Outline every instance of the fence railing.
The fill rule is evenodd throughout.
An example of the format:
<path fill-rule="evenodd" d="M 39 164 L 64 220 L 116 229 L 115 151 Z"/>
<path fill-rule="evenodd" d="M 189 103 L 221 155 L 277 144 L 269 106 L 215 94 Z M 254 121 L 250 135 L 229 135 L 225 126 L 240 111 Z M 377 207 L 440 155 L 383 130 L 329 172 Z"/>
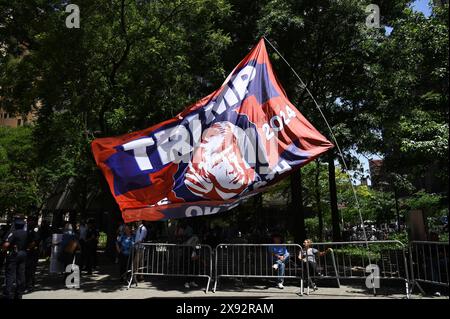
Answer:
<path fill-rule="evenodd" d="M 138 283 L 136 276 L 163 276 L 186 277 L 202 277 L 207 278 L 206 292 L 208 292 L 212 276 L 212 248 L 207 245 L 194 245 L 180 244 L 158 243 L 141 243 L 134 246 L 129 260 L 131 276 L 129 280 L 128 289 L 133 282 Z"/>
<path fill-rule="evenodd" d="M 219 244 L 215 250 L 215 282 L 213 291 L 215 292 L 220 278 L 273 278 L 281 282 L 286 278 L 293 278 L 299 280 L 300 288 L 300 294 L 303 294 L 303 285 L 305 273 L 304 268 L 304 264 L 297 256 L 302 253 L 302 249 L 300 245 L 296 244 Z M 287 251 L 289 256 L 284 261 L 278 261 L 277 255 L 283 253 L 284 247 Z"/>
<path fill-rule="evenodd" d="M 318 243 L 312 244 L 311 248 L 317 249 L 315 270 L 309 267 L 309 276 L 312 280 L 315 278 L 335 278 L 339 283 L 339 279 L 361 279 L 368 280 L 368 276 L 372 274 L 371 280 L 378 280 L 395 279 L 404 281 L 406 294 L 409 299 L 409 280 L 408 263 L 405 251 L 405 245 L 399 241 L 351 241 L 349 242 L 340 242 Z M 376 284 L 371 284 L 368 288 L 372 289 L 373 293 L 376 294 Z M 332 253 L 326 253 L 330 247 Z"/>
<path fill-rule="evenodd" d="M 449 287 L 449 242 L 444 242 L 416 241 L 411 241 L 409 245 L 409 255 L 411 274 L 411 293 L 415 286 L 417 286 L 423 294 L 424 292 L 420 284 L 421 283 L 427 283 Z"/>
<path fill-rule="evenodd" d="M 267 278 L 281 281 L 287 278 L 299 280 L 300 294 L 304 294 L 304 287 L 308 295 L 315 281 L 321 278 L 335 279 L 339 288 L 342 279 L 364 279 L 367 287 L 368 279 L 381 280 L 394 279 L 404 281 L 408 299 L 415 285 L 423 292 L 420 282 L 449 287 L 449 244 L 441 242 L 428 242 L 412 241 L 407 248 L 401 241 L 386 241 L 362 241 L 313 243 L 307 250 L 296 244 L 219 244 L 214 250 L 208 245 L 171 244 L 167 243 L 142 243 L 134 246 L 129 259 L 130 279 L 128 283 L 128 289 L 138 276 L 157 276 L 202 277 L 207 279 L 206 291 L 208 293 L 212 277 L 216 278 L 213 290 L 215 292 L 221 278 Z M 289 256 L 283 262 L 277 262 L 276 254 L 283 250 L 285 247 Z M 374 283 L 370 288 L 375 295 L 378 289 Z"/>
<path fill-rule="evenodd" d="M 319 251 L 316 247 L 311 247 L 309 248 L 304 248 L 302 255 L 297 257 L 302 260 L 306 266 L 307 276 L 308 281 L 307 284 L 307 293 L 309 296 L 310 288 L 316 289 L 316 286 L 314 282 L 315 278 L 319 277 L 322 278 L 334 278 L 336 281 L 338 289 L 340 286 L 340 281 L 333 249 L 330 246 L 323 251 Z M 330 261 L 329 265 L 327 262 L 328 258 Z"/>

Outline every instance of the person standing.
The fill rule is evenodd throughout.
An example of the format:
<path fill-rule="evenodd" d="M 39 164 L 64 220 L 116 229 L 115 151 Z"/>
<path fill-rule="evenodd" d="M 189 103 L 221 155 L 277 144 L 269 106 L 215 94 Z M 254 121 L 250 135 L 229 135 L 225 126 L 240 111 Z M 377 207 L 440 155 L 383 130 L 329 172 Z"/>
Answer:
<path fill-rule="evenodd" d="M 194 234 L 194 232 L 193 227 L 192 227 L 190 222 L 186 221 L 183 234 L 184 234 L 184 240 L 186 241 L 190 239 Z"/>
<path fill-rule="evenodd" d="M 147 228 L 142 220 L 138 222 L 138 226 L 136 232 L 135 239 L 135 243 L 138 244 L 144 242 L 147 237 L 148 232 L 147 229 Z"/>
<path fill-rule="evenodd" d="M 140 244 L 144 242 L 147 236 L 147 229 L 145 225 L 142 220 L 138 222 L 138 227 L 137 227 L 135 235 L 134 248 L 135 255 L 134 259 L 135 267 L 134 265 L 135 272 L 138 268 L 143 267 L 143 255 L 144 251 L 140 245 Z M 143 280 L 143 276 L 139 276 L 136 280 Z"/>
<path fill-rule="evenodd" d="M 14 222 L 14 229 L 7 237 L 2 247 L 2 250 L 7 252 L 6 260 L 5 285 L 5 297 L 8 299 L 21 299 L 25 289 L 25 268 L 27 255 L 26 251 L 27 239 L 27 232 L 24 230 L 25 222 L 22 218 L 16 218 Z"/>
<path fill-rule="evenodd" d="M 174 237 L 175 243 L 182 243 L 184 238 L 184 226 L 182 222 L 183 221 L 178 220 L 176 223 L 176 225 L 174 231 Z"/>
<path fill-rule="evenodd" d="M 186 252 L 182 254 L 186 259 L 181 261 L 185 264 L 182 265 L 182 269 L 186 269 L 190 274 L 195 274 L 198 270 L 199 265 L 200 267 L 200 255 L 199 257 L 200 250 L 197 251 L 196 247 L 201 243 L 198 236 L 194 234 L 193 230 L 194 229 L 187 224 L 184 230 L 184 234 L 186 239 L 183 245 L 188 245 L 182 248 Z M 194 288 L 198 288 L 198 284 L 194 281 L 185 282 L 184 287 L 187 289 Z"/>
<path fill-rule="evenodd" d="M 80 265 L 81 265 L 83 269 L 86 262 L 86 242 L 87 230 L 87 226 L 85 220 L 81 220 L 79 226 L 79 243 L 81 251 L 80 261 Z"/>
<path fill-rule="evenodd" d="M 307 264 L 309 282 L 308 285 L 315 290 L 317 290 L 317 285 L 311 280 L 316 274 L 320 276 L 321 275 L 318 271 L 317 266 L 316 255 L 321 256 L 325 255 L 328 252 L 332 250 L 329 248 L 325 251 L 320 251 L 317 249 L 312 247 L 312 239 L 306 239 L 303 244 L 304 248 L 302 252 L 300 252 L 298 258 Z"/>
<path fill-rule="evenodd" d="M 51 243 L 52 235 L 51 228 L 47 220 L 42 220 L 41 222 L 40 229 L 41 245 L 41 252 L 40 252 L 42 257 L 47 258 L 51 255 Z"/>
<path fill-rule="evenodd" d="M 67 270 L 67 266 L 75 264 L 75 254 L 79 246 L 75 233 L 71 224 L 67 223 L 64 228 L 63 234 L 60 245 L 61 249 L 58 258 L 60 262 L 64 265 L 64 284 L 67 277 L 70 273 Z"/>
<path fill-rule="evenodd" d="M 33 291 L 35 284 L 35 277 L 36 269 L 38 264 L 39 256 L 39 247 L 41 239 L 40 232 L 38 226 L 36 217 L 30 217 L 27 221 L 28 226 L 27 233 L 27 250 L 26 271 L 25 269 L 26 277 L 26 288 L 29 292 Z"/>
<path fill-rule="evenodd" d="M 95 262 L 96 254 L 98 239 L 98 233 L 92 220 L 89 220 L 87 225 L 86 240 L 85 244 L 86 254 L 86 270 L 89 275 L 92 274 L 92 270 L 94 266 Z"/>
<path fill-rule="evenodd" d="M 128 262 L 134 242 L 134 238 L 133 237 L 129 226 L 124 225 L 123 229 L 123 233 L 118 237 L 116 244 L 116 248 L 118 255 L 119 262 L 119 266 L 120 282 L 125 281 L 128 269 Z"/>
<path fill-rule="evenodd" d="M 124 229 L 126 225 L 125 224 L 122 220 L 119 224 L 119 225 L 116 232 L 116 241 L 118 242 L 121 237 L 124 233 Z M 115 257 L 115 262 L 116 264 L 119 263 L 119 257 L 118 253 Z M 131 234 L 131 230 L 130 228 L 130 232 Z"/>
<path fill-rule="evenodd" d="M 0 247 L 2 246 L 4 241 L 5 241 L 7 234 L 7 230 L 8 226 L 7 225 L 4 225 L 0 226 Z M 4 251 L 0 249 L 0 269 L 4 268 L 3 267 L 6 255 Z"/>

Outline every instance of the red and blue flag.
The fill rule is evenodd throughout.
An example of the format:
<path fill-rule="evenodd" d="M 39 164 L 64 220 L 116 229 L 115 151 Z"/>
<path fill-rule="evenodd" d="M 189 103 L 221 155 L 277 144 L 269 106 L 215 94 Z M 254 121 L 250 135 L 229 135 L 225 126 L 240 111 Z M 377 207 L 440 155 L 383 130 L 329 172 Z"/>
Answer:
<path fill-rule="evenodd" d="M 245 199 L 263 190 L 333 147 L 332 143 L 316 130 L 288 99 L 272 69 L 263 38 L 234 69 L 220 88 L 187 108 L 175 117 L 146 129 L 116 137 L 94 139 L 92 149 L 97 164 L 101 169 L 120 208 L 125 222 L 140 220 L 152 221 L 214 214 L 232 209 Z"/>

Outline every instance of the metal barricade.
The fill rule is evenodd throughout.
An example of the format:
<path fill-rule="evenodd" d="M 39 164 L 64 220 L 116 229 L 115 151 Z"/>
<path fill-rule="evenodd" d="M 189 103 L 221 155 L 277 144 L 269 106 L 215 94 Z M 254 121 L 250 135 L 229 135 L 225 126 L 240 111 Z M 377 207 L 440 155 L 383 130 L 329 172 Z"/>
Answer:
<path fill-rule="evenodd" d="M 301 245 L 296 244 L 219 244 L 215 250 L 215 284 L 213 290 L 215 293 L 220 278 L 286 278 L 300 279 L 300 292 L 303 296 L 303 286 L 305 271 L 304 273 L 303 263 L 298 257 L 302 251 Z M 272 251 L 273 247 L 285 247 L 289 253 L 289 257 L 284 263 L 284 275 L 280 272 L 278 268 L 274 268 L 275 261 Z"/>
<path fill-rule="evenodd" d="M 313 280 L 317 277 L 326 278 L 333 278 L 336 280 L 338 288 L 340 288 L 339 274 L 337 270 L 336 262 L 333 249 L 331 247 L 327 248 L 327 254 L 329 251 L 330 265 L 327 265 L 327 256 L 323 255 L 324 256 L 317 256 L 310 251 L 310 249 L 316 249 L 312 247 L 307 249 L 308 250 L 303 249 L 303 255 L 299 256 L 306 266 L 307 276 L 307 292 L 308 296 L 311 288 L 315 289 L 315 284 Z M 322 263 L 320 258 L 317 263 L 317 257 L 324 257 L 324 262 Z M 320 273 L 323 269 L 324 274 Z M 321 266 L 325 263 L 325 267 Z"/>
<path fill-rule="evenodd" d="M 186 277 L 202 277 L 207 278 L 206 292 L 208 292 L 212 275 L 212 248 L 208 245 L 168 244 L 170 243 L 141 243 L 134 246 L 129 260 L 131 276 L 129 280 L 128 287 L 129 289 L 133 281 L 137 284 L 136 276 L 163 276 Z"/>
<path fill-rule="evenodd" d="M 372 241 L 334 242 L 313 243 L 311 247 L 316 249 L 320 252 L 326 252 L 329 247 L 331 249 L 331 253 L 318 254 L 314 268 L 308 266 L 309 278 L 313 279 L 318 278 L 335 278 L 340 285 L 339 279 L 362 279 L 367 280 L 373 271 L 372 278 L 368 279 L 384 280 L 391 279 L 402 280 L 405 284 L 407 298 L 409 298 L 409 279 L 408 264 L 405 251 L 406 247 L 402 242 L 394 240 L 389 240 L 385 241 Z M 376 293 L 376 285 L 372 285 L 374 296 Z"/>
<path fill-rule="evenodd" d="M 420 284 L 420 282 L 449 287 L 449 261 L 448 257 L 449 253 L 449 242 L 443 242 L 417 241 L 411 241 L 409 245 L 409 255 L 411 271 L 411 294 L 414 287 L 417 286 L 424 295 L 425 293 Z"/>
<path fill-rule="evenodd" d="M 300 295 L 304 293 L 304 281 L 307 280 L 306 290 L 308 295 L 312 281 L 321 278 L 331 278 L 336 280 L 339 288 L 341 279 L 364 279 L 366 283 L 372 273 L 372 279 L 396 279 L 405 281 L 407 298 L 410 296 L 409 281 L 409 270 L 413 271 L 412 282 L 420 288 L 419 281 L 436 283 L 448 286 L 448 243 L 412 242 L 409 248 L 411 268 L 409 268 L 405 245 L 399 241 L 357 241 L 353 242 L 338 242 L 314 243 L 310 246 L 320 252 L 328 252 L 321 254 L 315 254 L 315 264 L 312 265 L 308 257 L 310 253 L 297 244 L 220 244 L 214 249 L 215 257 L 214 277 L 215 281 L 213 291 L 216 291 L 220 278 L 270 278 L 274 279 L 287 278 L 300 280 Z M 160 276 L 201 277 L 208 278 L 206 292 L 208 292 L 213 272 L 213 252 L 211 247 L 207 245 L 197 245 L 158 243 L 142 243 L 135 246 L 129 259 L 131 276 L 127 287 L 129 288 L 134 280 L 137 286 L 136 276 Z M 289 253 L 289 257 L 284 263 L 284 275 L 275 267 L 276 261 L 273 255 L 273 247 L 285 247 Z M 373 293 L 376 294 L 376 288 L 373 284 Z M 443 263 L 435 261 L 444 259 Z"/>

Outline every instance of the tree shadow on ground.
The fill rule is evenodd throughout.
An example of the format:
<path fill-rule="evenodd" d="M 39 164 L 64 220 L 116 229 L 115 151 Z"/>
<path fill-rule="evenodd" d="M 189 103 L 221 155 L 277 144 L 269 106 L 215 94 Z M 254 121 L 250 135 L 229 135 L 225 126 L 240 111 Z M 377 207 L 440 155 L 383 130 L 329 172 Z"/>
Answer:
<path fill-rule="evenodd" d="M 380 288 L 375 289 L 375 294 L 373 288 L 367 288 L 365 284 L 365 278 L 343 279 L 341 277 L 340 282 L 341 285 L 345 286 L 345 294 L 355 294 L 366 296 L 368 297 L 373 296 L 381 296 L 385 298 L 391 298 L 398 299 L 400 295 L 404 295 L 404 298 L 406 298 L 406 288 L 405 281 L 401 279 L 396 279 L 380 280 Z M 336 279 L 326 278 L 319 278 L 315 280 L 315 282 L 320 290 L 321 287 L 336 287 Z"/>
<path fill-rule="evenodd" d="M 172 277 L 150 276 L 145 276 L 144 280 L 137 282 L 137 286 L 135 282 L 131 283 L 130 289 L 152 289 L 165 292 L 174 291 L 180 292 L 184 294 L 188 294 L 194 291 L 197 291 L 206 293 L 206 288 L 208 279 L 203 277 L 189 277 Z M 185 283 L 191 282 L 194 281 L 199 287 L 185 288 Z M 208 293 L 211 293 L 212 281 L 210 284 L 210 288 Z"/>
<path fill-rule="evenodd" d="M 87 292 L 97 291 L 102 292 L 114 292 L 125 288 L 119 281 L 118 266 L 108 258 L 99 253 L 98 258 L 98 265 L 92 275 L 88 275 L 85 271 L 81 271 L 80 276 L 80 286 L 79 290 Z M 50 291 L 67 290 L 65 282 L 64 274 L 60 273 L 50 273 L 49 268 L 50 264 L 49 260 L 45 260 L 41 259 L 38 264 L 37 270 L 35 275 L 36 281 L 33 292 L 42 291 Z M 0 278 L 3 283 L 5 278 Z M 4 271 L 1 276 L 4 277 Z"/>
<path fill-rule="evenodd" d="M 98 267 L 91 276 L 82 270 L 80 280 L 80 290 L 84 292 L 93 292 L 110 293 L 127 289 L 127 284 L 119 281 L 118 265 L 102 254 L 98 254 Z M 221 278 L 216 291 L 220 292 L 237 293 L 243 292 L 250 293 L 265 293 L 269 296 L 274 296 L 289 293 L 300 295 L 300 283 L 298 279 L 285 279 L 285 289 L 276 289 L 276 279 L 251 279 Z M 143 281 L 138 283 L 137 288 L 133 283 L 130 289 L 152 289 L 163 292 L 178 292 L 184 295 L 197 291 L 205 292 L 208 278 L 146 276 Z M 336 279 L 328 278 L 317 278 L 313 280 L 319 288 L 318 292 L 311 289 L 309 294 L 334 297 L 345 294 L 344 298 L 352 294 L 369 297 L 374 295 L 372 289 L 365 288 L 365 279 L 340 279 L 341 285 L 345 285 L 345 291 L 336 290 L 336 295 L 328 290 L 321 292 L 321 288 L 334 288 L 338 289 Z M 36 275 L 36 283 L 34 291 L 50 291 L 67 290 L 63 274 L 49 274 L 49 261 L 40 260 Z M 376 296 L 398 298 L 402 294 L 406 295 L 406 289 L 404 280 L 381 280 L 380 288 L 376 290 Z M 439 287 L 421 284 L 422 288 L 431 295 L 438 290 L 443 295 L 448 297 L 448 287 Z M 184 283 L 194 281 L 198 284 L 198 288 L 185 288 Z M 212 298 L 214 283 L 211 279 L 208 296 Z M 4 283 L 4 271 L 0 275 L 0 281 Z M 418 294 L 420 289 L 415 288 L 413 293 Z M 304 281 L 305 291 L 307 283 Z"/>
<path fill-rule="evenodd" d="M 283 294 L 290 293 L 300 295 L 300 285 L 299 280 L 286 279 L 284 283 L 285 289 L 279 289 L 276 285 L 278 280 L 274 279 L 260 278 L 220 278 L 217 287 L 217 291 L 226 292 L 245 292 L 250 293 L 254 292 L 261 293 L 266 293 L 269 295 Z"/>

